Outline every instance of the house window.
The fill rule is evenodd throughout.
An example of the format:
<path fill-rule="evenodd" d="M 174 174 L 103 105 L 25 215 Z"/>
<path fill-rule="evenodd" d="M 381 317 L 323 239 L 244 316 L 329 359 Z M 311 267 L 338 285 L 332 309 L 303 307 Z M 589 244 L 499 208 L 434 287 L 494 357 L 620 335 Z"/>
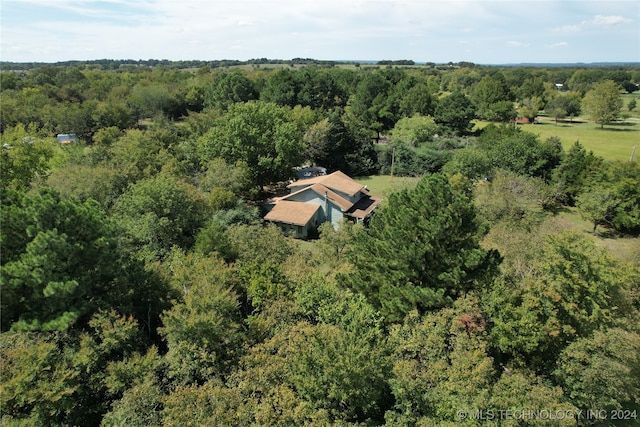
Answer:
<path fill-rule="evenodd" d="M 303 233 L 303 227 L 299 225 L 297 227 L 297 233 L 300 235 L 304 234 Z"/>

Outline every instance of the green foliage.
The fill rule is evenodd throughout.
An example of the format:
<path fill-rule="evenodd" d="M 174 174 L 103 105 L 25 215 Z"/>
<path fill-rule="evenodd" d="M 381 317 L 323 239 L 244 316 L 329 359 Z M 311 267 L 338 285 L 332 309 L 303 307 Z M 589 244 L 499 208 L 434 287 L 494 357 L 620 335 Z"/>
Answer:
<path fill-rule="evenodd" d="M 204 103 L 206 107 L 219 109 L 225 111 L 234 103 L 245 102 L 258 99 L 258 94 L 252 81 L 241 73 L 237 72 L 229 74 L 225 74 L 220 77 L 205 98 Z"/>
<path fill-rule="evenodd" d="M 2 141 L 3 147 L 0 148 L 0 174 L 2 178 L 2 197 L 7 189 L 22 189 L 29 188 L 33 180 L 37 178 L 44 178 L 49 170 L 48 162 L 52 158 L 54 153 L 52 143 L 39 137 L 33 126 L 26 128 L 22 125 L 17 125 L 13 128 L 4 130 L 2 134 Z"/>
<path fill-rule="evenodd" d="M 367 73 L 360 81 L 357 86 L 353 95 L 349 100 L 350 111 L 364 127 L 374 132 L 379 137 L 380 133 L 392 129 L 398 118 L 398 105 L 390 94 L 393 88 L 392 82 L 383 73 Z"/>
<path fill-rule="evenodd" d="M 601 129 L 606 124 L 616 119 L 621 110 L 623 102 L 619 90 L 618 85 L 614 82 L 610 80 L 596 84 L 584 97 L 582 107 L 585 112 L 597 123 L 601 125 Z"/>
<path fill-rule="evenodd" d="M 457 410 L 522 409 L 567 410 L 628 407 L 638 404 L 640 295 L 634 239 L 617 233 L 638 233 L 640 221 L 640 175 L 637 163 L 627 161 L 635 132 L 603 131 L 579 122 L 534 126 L 542 137 L 505 127 L 469 133 L 472 118 L 478 115 L 498 121 L 513 118 L 515 99 L 532 119 L 544 100 L 547 117 L 572 118 L 580 113 L 580 97 L 609 80 L 627 91 L 640 75 L 634 68 L 611 67 L 488 67 L 467 63 L 378 68 L 296 59 L 278 71 L 260 65 L 274 62 L 258 58 L 235 70 L 240 61 L 104 61 L 49 65 L 2 64 L 0 107 L 2 197 L 0 237 L 1 268 L 0 401 L 3 425 L 165 425 L 291 425 L 479 425 L 482 421 L 457 417 Z M 286 179 L 303 160 L 358 176 L 389 170 L 394 156 L 394 175 L 420 175 L 443 168 L 450 177 L 428 176 L 412 190 L 417 180 L 370 176 L 367 181 L 406 190 L 387 196 L 367 228 L 349 223 L 322 226 L 318 241 L 290 241 L 276 227 L 263 227 L 259 208 L 260 186 Z M 570 237 L 557 232 L 576 218 L 572 209 L 550 219 L 550 201 L 605 210 L 603 222 L 610 232 Z M 606 163 L 577 144 L 563 156 L 557 136 L 567 145 L 578 139 L 588 148 L 625 163 Z M 51 136 L 57 133 L 78 133 L 83 143 L 60 147 Z M 633 266 L 614 260 L 602 247 L 624 249 Z M 503 426 L 534 424 L 532 420 L 493 420 Z M 484 248 L 497 248 L 505 259 L 497 279 L 497 253 Z M 575 425 L 575 420 L 549 420 L 546 425 Z M 373 144 L 391 130 L 392 144 Z M 480 219 L 493 223 L 486 237 Z"/>
<path fill-rule="evenodd" d="M 541 144 L 535 134 L 525 131 L 520 128 L 506 125 L 498 126 L 491 125 L 484 129 L 482 136 L 478 139 L 478 147 L 486 151 L 494 167 L 509 170 L 518 174 L 546 178 L 550 177 L 552 171 L 560 162 L 562 151 L 562 147 L 557 139 L 549 139 Z"/>
<path fill-rule="evenodd" d="M 485 151 L 474 147 L 469 147 L 460 150 L 455 153 L 450 161 L 445 164 L 443 168 L 443 173 L 450 175 L 460 174 L 470 179 L 475 180 L 486 177 L 490 177 L 493 169 L 490 158 Z"/>
<path fill-rule="evenodd" d="M 438 128 L 433 118 L 428 116 L 423 116 L 417 115 L 412 117 L 402 118 L 397 122 L 392 131 L 392 140 L 395 142 L 400 142 L 414 146 L 418 146 L 424 143 L 432 141 L 433 137 L 437 134 Z"/>
<path fill-rule="evenodd" d="M 598 225 L 612 225 L 612 219 L 616 205 L 616 200 L 610 189 L 606 188 L 596 187 L 590 189 L 579 195 L 576 199 L 576 207 L 578 208 L 583 219 L 590 221 L 593 225 L 593 233 L 595 234 Z"/>
<path fill-rule="evenodd" d="M 137 358 L 140 341 L 138 325 L 130 318 L 121 317 L 114 311 L 103 311 L 97 313 L 89 322 L 90 330 L 75 336 L 66 333 L 54 334 L 4 332 L 1 337 L 4 361 L 0 367 L 2 389 L 0 395 L 3 412 L 3 423 L 14 421 L 28 425 L 99 425 L 102 414 L 106 412 L 111 398 L 105 379 L 105 372 L 112 363 L 125 360 L 130 357 Z"/>
<path fill-rule="evenodd" d="M 545 216 L 543 210 L 550 201 L 550 192 L 547 185 L 539 178 L 528 177 L 501 170 L 497 170 L 491 181 L 479 183 L 475 188 L 475 201 L 480 216 L 491 223 L 505 221 L 515 226 L 532 227 L 541 222 Z"/>
<path fill-rule="evenodd" d="M 562 351 L 566 346 L 580 338 L 587 337 L 598 329 L 614 324 L 624 304 L 621 298 L 623 288 L 631 286 L 632 280 L 625 268 L 601 250 L 597 249 L 589 239 L 573 234 L 562 234 L 556 237 L 550 237 L 529 272 L 522 278 L 504 278 L 496 282 L 483 300 L 493 323 L 491 334 L 495 347 L 519 363 L 524 362 L 536 369 L 552 367 Z"/>
<path fill-rule="evenodd" d="M 451 157 L 451 152 L 447 150 L 436 150 L 426 145 L 416 148 L 404 143 L 395 143 L 390 146 L 378 146 L 378 165 L 382 174 L 393 174 L 393 176 L 421 176 L 427 173 L 432 173 L 439 172 Z"/>
<path fill-rule="evenodd" d="M 582 192 L 602 163 L 602 159 L 594 155 L 592 151 L 588 152 L 577 140 L 574 145 L 571 147 L 553 173 L 553 180 L 559 185 L 559 189 L 561 193 L 562 201 L 570 205 L 574 203 L 575 197 Z"/>
<path fill-rule="evenodd" d="M 204 224 L 204 203 L 194 187 L 165 174 L 161 174 L 156 177 L 141 181 L 131 186 L 116 202 L 114 208 L 115 219 L 125 232 L 128 243 L 137 250 L 142 251 L 146 257 L 165 257 L 174 245 L 186 249 L 193 245 L 196 231 Z"/>
<path fill-rule="evenodd" d="M 508 85 L 505 78 L 502 73 L 497 72 L 491 75 L 487 75 L 482 78 L 474 88 L 471 95 L 471 99 L 477 108 L 477 116 L 486 120 L 507 121 L 515 116 L 515 111 Z"/>
<path fill-rule="evenodd" d="M 546 104 L 545 109 L 548 115 L 553 116 L 557 124 L 558 120 L 567 117 L 574 117 L 580 114 L 581 108 L 581 99 L 579 95 L 575 93 L 558 95 Z"/>
<path fill-rule="evenodd" d="M 404 190 L 390 195 L 387 205 L 381 208 L 372 219 L 368 231 L 362 234 L 352 256 L 354 267 L 354 272 L 340 277 L 343 283 L 366 297 L 383 315 L 388 322 L 400 321 L 409 311 L 417 308 L 422 311 L 449 305 L 453 299 L 465 292 L 483 284 L 494 275 L 499 254 L 479 248 L 479 240 L 483 232 L 472 203 L 464 196 L 453 192 L 449 183 L 444 176 L 436 174 L 424 177 L 413 190 Z"/>
<path fill-rule="evenodd" d="M 237 272 L 215 256 L 203 257 L 174 253 L 168 262 L 170 271 L 169 283 L 176 289 L 181 289 L 181 298 L 172 308 L 164 313 L 162 319 L 164 326 L 158 330 L 165 337 L 168 347 L 166 359 L 169 364 L 168 374 L 177 384 L 200 383 L 215 377 L 222 377 L 227 373 L 237 357 L 241 347 L 242 335 L 238 297 L 234 289 L 238 287 Z"/>
<path fill-rule="evenodd" d="M 162 421 L 161 412 L 163 395 L 159 386 L 153 379 L 145 379 L 145 381 L 134 385 L 127 389 L 122 398 L 114 402 L 110 411 L 104 415 L 100 424 L 101 427 L 122 426 L 140 427 L 157 426 L 162 426 Z"/>
<path fill-rule="evenodd" d="M 640 166 L 634 162 L 605 163 L 593 175 L 589 186 L 582 194 L 577 197 L 576 204 L 584 218 L 588 220 L 594 224 L 594 234 L 598 225 L 606 225 L 617 231 L 637 234 L 640 230 L 640 190 L 638 190 L 640 183 Z"/>
<path fill-rule="evenodd" d="M 151 177 L 159 173 L 165 163 L 168 163 L 170 155 L 167 149 L 170 142 L 174 136 L 165 132 L 143 131 L 135 129 L 130 129 L 122 136 L 113 141 L 107 156 L 107 164 L 117 171 L 126 184 L 133 183 L 139 180 Z"/>
<path fill-rule="evenodd" d="M 354 421 L 381 420 L 387 394 L 384 381 L 388 367 L 384 346 L 375 337 L 348 332 L 337 326 L 326 324 L 311 325 L 307 323 L 299 323 L 263 343 L 253 347 L 243 361 L 243 370 L 237 373 L 237 388 L 244 395 L 253 400 L 254 411 L 265 411 L 271 404 L 286 411 L 296 408 L 306 418 L 315 413 L 326 413 L 331 420 Z M 277 395 L 284 392 L 290 394 L 295 406 L 283 406 L 289 402 L 278 403 Z M 272 414 L 272 423 L 279 419 L 283 420 L 284 414 Z"/>
<path fill-rule="evenodd" d="M 11 221 L 11 227 L 2 226 L 3 253 L 2 268 L 2 325 L 4 329 L 41 330 L 63 330 L 92 314 L 96 309 L 122 305 L 131 309 L 124 280 L 127 276 L 126 267 L 127 263 L 118 247 L 115 230 L 95 201 L 79 202 L 73 199 L 62 200 L 56 191 L 44 188 L 37 194 L 22 195 L 12 204 L 2 206 L 3 222 Z"/>
<path fill-rule="evenodd" d="M 434 119 L 437 124 L 442 126 L 444 129 L 456 134 L 464 134 L 469 130 L 471 122 L 476 116 L 476 109 L 471 100 L 464 95 L 464 93 L 458 91 L 446 96 L 438 101 L 434 114 Z"/>
<path fill-rule="evenodd" d="M 564 349 L 559 359 L 558 366 L 554 374 L 574 404 L 581 408 L 622 408 L 631 403 L 637 403 L 640 395 L 640 335 L 620 328 L 597 330 L 592 336 L 586 336 L 575 341 Z"/>
<path fill-rule="evenodd" d="M 520 104 L 519 114 L 523 117 L 527 118 L 530 123 L 535 123 L 536 117 L 538 116 L 539 112 L 543 105 L 541 98 L 537 97 L 531 98 L 526 98 L 521 101 Z"/>
<path fill-rule="evenodd" d="M 457 309 L 446 308 L 420 318 L 415 311 L 407 316 L 403 325 L 394 327 L 390 333 L 389 344 L 394 350 L 393 377 L 390 382 L 395 399 L 395 413 L 388 413 L 386 418 L 401 416 L 413 423 L 439 420 L 456 421 L 457 411 L 485 407 L 489 396 L 489 387 L 494 374 L 492 360 L 487 354 L 486 322 L 476 307 L 470 306 L 466 311 L 462 306 Z"/>
<path fill-rule="evenodd" d="M 231 245 L 224 226 L 216 221 L 211 221 L 198 232 L 194 247 L 194 251 L 203 255 L 207 255 L 213 252 L 217 252 L 219 256 L 228 261 L 235 259 L 236 255 Z"/>
<path fill-rule="evenodd" d="M 112 168 L 100 166 L 72 165 L 68 165 L 51 172 L 46 181 L 47 185 L 58 190 L 63 198 L 74 198 L 82 202 L 92 199 L 98 202 L 103 209 L 109 210 L 124 189 L 119 187 L 121 183 L 119 179 L 118 172 Z"/>
<path fill-rule="evenodd" d="M 303 148 L 300 136 L 295 124 L 291 121 L 289 111 L 274 104 L 260 101 L 256 102 L 240 103 L 231 106 L 227 115 L 223 116 L 218 125 L 202 137 L 199 143 L 200 161 L 204 163 L 215 157 L 220 157 L 229 163 L 234 163 L 240 161 L 245 162 L 248 167 L 252 184 L 261 187 L 269 183 L 287 179 L 292 175 L 294 166 L 298 165 Z"/>
<path fill-rule="evenodd" d="M 246 163 L 239 161 L 234 164 L 227 164 L 223 158 L 216 158 L 207 163 L 205 172 L 200 181 L 200 188 L 205 191 L 210 191 L 214 188 L 222 188 L 230 191 L 237 195 L 246 194 L 250 189 L 251 184 L 249 168 Z"/>
<path fill-rule="evenodd" d="M 353 251 L 356 239 L 359 233 L 363 232 L 363 227 L 361 223 L 356 224 L 343 218 L 339 223 L 337 229 L 331 222 L 326 222 L 320 225 L 318 229 L 320 237 L 318 241 L 322 255 L 331 265 L 338 265 L 346 260 L 351 252 Z"/>

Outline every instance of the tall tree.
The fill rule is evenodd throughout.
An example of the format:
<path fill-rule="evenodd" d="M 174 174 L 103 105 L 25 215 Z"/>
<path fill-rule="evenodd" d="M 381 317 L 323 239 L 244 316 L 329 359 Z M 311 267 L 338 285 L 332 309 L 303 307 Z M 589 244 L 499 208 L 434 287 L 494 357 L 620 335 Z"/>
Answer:
<path fill-rule="evenodd" d="M 399 321 L 412 309 L 426 310 L 448 305 L 459 295 L 475 287 L 483 284 L 495 274 L 499 259 L 497 252 L 481 249 L 478 243 L 483 231 L 473 205 L 467 197 L 454 192 L 446 178 L 438 174 L 423 177 L 414 190 L 405 190 L 391 194 L 387 204 L 372 218 L 369 229 L 362 234 L 351 256 L 355 267 L 352 273 L 341 276 L 342 283 L 363 294 L 391 322 Z"/>
<path fill-rule="evenodd" d="M 271 103 L 257 101 L 245 103 L 240 103 L 232 105 L 226 115 L 221 118 L 218 124 L 200 139 L 199 144 L 200 159 L 203 164 L 216 157 L 220 157 L 231 163 L 242 161 L 246 163 L 249 169 L 253 185 L 261 189 L 267 184 L 290 178 L 293 173 L 293 167 L 299 164 L 303 150 L 302 136 L 291 118 L 289 110 Z"/>
<path fill-rule="evenodd" d="M 608 123 L 616 119 L 620 113 L 623 103 L 618 85 L 613 80 L 608 80 L 597 84 L 586 94 L 583 100 L 583 110 L 597 123 L 601 125 L 601 129 Z"/>
<path fill-rule="evenodd" d="M 258 93 L 253 82 L 247 77 L 239 72 L 229 74 L 225 74 L 221 77 L 218 80 L 207 95 L 204 101 L 205 107 L 213 107 L 218 108 L 225 112 L 232 103 L 251 101 L 258 98 Z"/>
<path fill-rule="evenodd" d="M 56 191 L 46 188 L 35 194 L 27 194 L 8 205 L 3 203 L 2 210 L 2 318 L 2 327 L 26 330 L 64 330 L 77 323 L 83 324 L 94 311 L 100 308 L 118 307 L 122 313 L 134 313 L 140 305 L 144 306 L 148 303 L 150 312 L 158 310 L 158 302 L 152 299 L 148 286 L 153 284 L 119 248 L 116 230 L 95 201 L 91 200 L 81 203 L 73 199 L 62 200 Z M 129 288 L 129 281 L 136 281 L 136 287 Z"/>
<path fill-rule="evenodd" d="M 204 224 L 205 206 L 201 196 L 193 186 L 177 180 L 173 177 L 165 174 L 161 174 L 155 177 L 140 181 L 130 187 L 116 202 L 113 209 L 114 217 L 125 233 L 124 237 L 134 250 L 140 251 L 143 256 L 151 258 L 166 256 L 174 245 L 187 249 L 191 248 L 195 240 L 196 231 Z"/>
<path fill-rule="evenodd" d="M 471 122 L 476 116 L 476 108 L 470 99 L 463 94 L 460 90 L 439 100 L 435 108 L 434 119 L 436 123 L 442 126 L 446 129 L 454 133 L 462 134 L 468 131 Z"/>

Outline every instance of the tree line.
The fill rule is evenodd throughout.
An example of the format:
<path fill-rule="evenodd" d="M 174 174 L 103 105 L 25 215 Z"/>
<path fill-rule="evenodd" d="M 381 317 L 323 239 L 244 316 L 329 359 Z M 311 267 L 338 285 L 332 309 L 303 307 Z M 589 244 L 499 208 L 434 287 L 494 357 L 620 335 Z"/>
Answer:
<path fill-rule="evenodd" d="M 594 155 L 578 143 L 565 152 L 556 137 L 544 141 L 499 116 L 540 87 L 547 103 L 564 96 L 587 99 L 613 83 L 619 96 L 625 81 L 637 81 L 637 70 L 598 70 L 455 68 L 448 70 L 350 70 L 311 68 L 230 72 L 213 69 L 124 71 L 45 67 L 21 73 L 2 73 L 1 233 L 1 328 L 0 405 L 6 425 L 475 425 L 475 420 L 459 418 L 460 411 L 530 409 L 576 412 L 583 409 L 638 409 L 640 390 L 640 280 L 637 250 L 623 257 L 595 244 L 591 235 L 564 230 L 557 213 L 575 207 L 595 226 L 621 236 L 640 233 L 640 168 L 636 162 L 611 162 Z M 416 185 L 390 194 L 367 226 L 346 222 L 338 229 L 322 224 L 318 239 L 305 246 L 262 224 L 260 201 L 291 177 L 292 167 L 307 162 L 356 175 L 387 173 L 422 177 Z M 481 112 L 496 123 L 475 133 L 468 126 Z M 80 142 L 61 146 L 55 133 L 77 133 Z M 566 418 L 560 424 L 577 425 L 588 421 Z"/>

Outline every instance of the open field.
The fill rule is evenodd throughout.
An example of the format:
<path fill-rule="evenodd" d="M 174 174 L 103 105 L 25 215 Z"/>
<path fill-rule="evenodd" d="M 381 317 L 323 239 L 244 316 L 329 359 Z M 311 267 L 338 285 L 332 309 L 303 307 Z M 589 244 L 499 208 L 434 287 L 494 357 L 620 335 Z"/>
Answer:
<path fill-rule="evenodd" d="M 629 160 L 634 146 L 640 145 L 640 119 L 633 117 L 628 119 L 624 122 L 618 122 L 606 125 L 601 130 L 599 125 L 581 118 L 577 118 L 572 121 L 560 121 L 557 125 L 552 118 L 539 116 L 536 124 L 528 124 L 520 125 L 522 129 L 535 134 L 539 136 L 540 140 L 545 140 L 550 137 L 557 136 L 561 141 L 566 151 L 578 140 L 587 150 L 591 150 L 597 155 L 609 160 Z M 481 128 L 489 124 L 478 120 L 475 126 Z M 634 158 L 637 159 L 640 155 L 640 147 L 639 147 Z"/>

